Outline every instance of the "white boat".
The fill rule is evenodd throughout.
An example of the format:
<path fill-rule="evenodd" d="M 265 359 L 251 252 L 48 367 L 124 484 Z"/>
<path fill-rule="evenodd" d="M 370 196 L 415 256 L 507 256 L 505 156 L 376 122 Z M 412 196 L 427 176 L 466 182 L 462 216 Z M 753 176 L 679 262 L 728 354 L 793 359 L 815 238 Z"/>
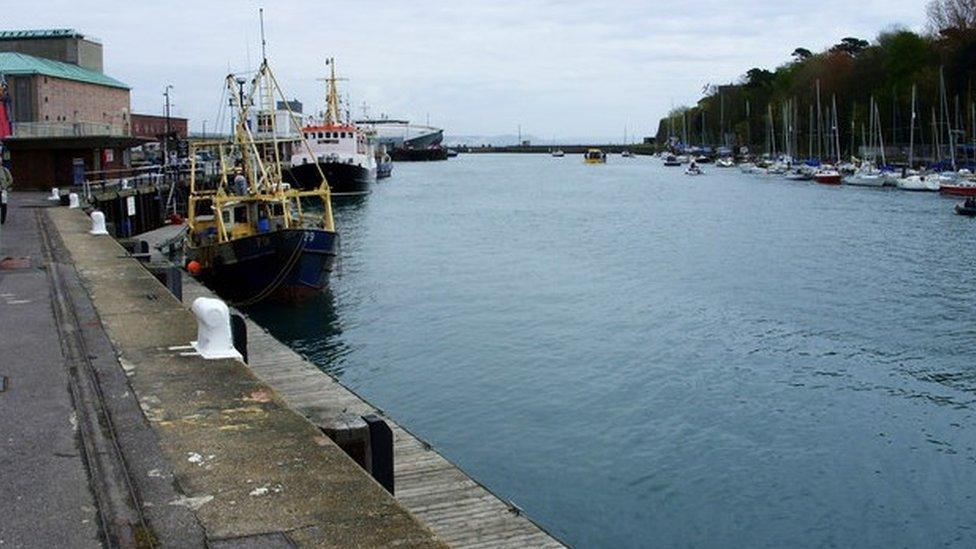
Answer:
<path fill-rule="evenodd" d="M 903 178 L 899 178 L 896 182 L 896 187 L 901 190 L 912 191 L 937 192 L 940 190 L 940 183 L 938 177 L 914 174 L 916 175 L 909 175 Z"/>
<path fill-rule="evenodd" d="M 564 151 L 560 150 L 561 149 L 556 149 L 551 152 L 551 156 L 554 157 L 564 157 L 565 155 Z"/>
<path fill-rule="evenodd" d="M 685 171 L 685 175 L 689 175 L 693 176 L 704 175 L 704 173 L 698 165 L 693 161 Z"/>
<path fill-rule="evenodd" d="M 384 145 L 390 150 L 405 149 L 427 149 L 439 145 L 443 139 L 443 129 L 424 125 L 412 124 L 406 120 L 389 119 L 384 116 L 379 118 L 366 118 L 355 121 L 355 125 L 374 134 L 379 144 Z"/>
<path fill-rule="evenodd" d="M 716 167 L 723 168 L 729 168 L 734 167 L 734 161 L 730 157 L 726 157 L 720 159 L 716 161 Z"/>
<path fill-rule="evenodd" d="M 628 150 L 624 150 L 621 154 L 621 156 L 626 158 L 630 158 L 634 156 L 632 152 Z"/>
<path fill-rule="evenodd" d="M 808 181 L 814 179 L 814 170 L 808 166 L 802 164 L 801 166 L 791 170 L 784 175 L 787 180 L 798 181 Z"/>
<path fill-rule="evenodd" d="M 884 186 L 886 179 L 884 175 L 879 171 L 862 170 L 850 175 L 843 177 L 842 182 L 846 185 L 873 187 L 880 187 Z"/>
<path fill-rule="evenodd" d="M 377 178 L 376 156 L 371 133 L 341 118 L 334 59 L 329 59 L 331 73 L 327 81 L 327 108 L 321 120 L 310 120 L 300 131 L 309 146 L 292 151 L 289 164 L 282 173 L 284 180 L 305 190 L 311 190 L 319 186 L 323 173 L 334 196 L 367 194 Z"/>

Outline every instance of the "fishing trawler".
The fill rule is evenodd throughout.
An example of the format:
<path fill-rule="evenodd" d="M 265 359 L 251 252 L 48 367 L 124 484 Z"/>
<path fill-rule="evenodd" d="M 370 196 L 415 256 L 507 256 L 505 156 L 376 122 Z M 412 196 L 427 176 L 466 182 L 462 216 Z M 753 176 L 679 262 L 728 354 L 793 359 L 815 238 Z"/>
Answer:
<path fill-rule="evenodd" d="M 191 143 L 190 194 L 188 204 L 188 231 L 184 249 L 187 270 L 223 297 L 237 305 L 249 305 L 271 298 L 293 301 L 316 294 L 326 287 L 336 256 L 339 238 L 333 220 L 329 185 L 322 171 L 318 170 L 318 184 L 309 190 L 294 189 L 282 180 L 281 141 L 273 130 L 270 139 L 256 139 L 247 121 L 253 105 L 259 105 L 259 115 L 268 120 L 275 95 L 284 99 L 265 58 L 245 93 L 245 79 L 229 75 L 226 82 L 237 119 L 232 141 L 204 141 Z M 213 172 L 197 165 L 197 159 L 204 150 L 213 152 L 218 161 Z M 309 144 L 303 135 L 297 143 L 311 153 Z"/>
<path fill-rule="evenodd" d="M 367 194 L 377 178 L 377 167 L 373 142 L 362 129 L 348 119 L 342 120 L 336 83 L 335 62 L 330 58 L 327 62 L 332 72 L 327 80 L 327 104 L 323 120 L 301 127 L 302 139 L 311 145 L 308 149 L 299 147 L 291 156 L 289 165 L 283 172 L 284 181 L 306 190 L 315 189 L 320 181 L 320 175 L 324 174 L 329 182 L 333 196 L 354 196 Z"/>

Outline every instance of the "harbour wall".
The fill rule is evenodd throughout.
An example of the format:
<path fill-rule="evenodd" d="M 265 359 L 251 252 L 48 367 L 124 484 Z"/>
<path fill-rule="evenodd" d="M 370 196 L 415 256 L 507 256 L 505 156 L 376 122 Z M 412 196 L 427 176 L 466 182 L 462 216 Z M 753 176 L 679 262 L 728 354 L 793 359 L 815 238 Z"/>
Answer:
<path fill-rule="evenodd" d="M 515 153 L 538 154 L 548 154 L 555 150 L 560 150 L 567 154 L 582 154 L 591 148 L 596 148 L 611 154 L 618 154 L 628 150 L 636 154 L 651 154 L 655 153 L 653 145 L 639 144 L 628 145 L 620 144 L 602 144 L 584 145 L 578 144 L 576 145 L 539 145 L 468 147 L 460 147 L 454 148 L 460 152 L 473 153 Z"/>
<path fill-rule="evenodd" d="M 136 501 L 135 512 L 148 534 L 163 543 L 177 534 L 158 513 L 169 508 L 188 509 L 200 535 L 212 547 L 231 540 L 280 541 L 300 546 L 513 547 L 562 547 L 561 543 L 525 516 L 517 505 L 495 495 L 418 438 L 249 319 L 244 321 L 246 363 L 235 359 L 204 360 L 185 349 L 196 334 L 197 321 L 187 307 L 198 297 L 213 297 L 211 291 L 181 271 L 179 300 L 112 237 L 89 235 L 90 220 L 81 209 L 44 208 L 66 268 L 70 264 L 90 304 L 91 314 L 78 319 L 82 325 L 102 327 L 116 357 L 103 375 L 118 372 L 122 379 L 112 391 L 130 398 L 130 414 L 118 413 L 119 445 L 126 476 L 139 494 L 160 494 L 148 502 Z M 392 430 L 393 490 L 392 495 L 327 435 L 349 417 L 377 416 Z M 179 227 L 167 227 L 135 237 L 147 243 L 165 243 Z M 157 440 L 156 447 L 126 444 L 130 430 Z"/>

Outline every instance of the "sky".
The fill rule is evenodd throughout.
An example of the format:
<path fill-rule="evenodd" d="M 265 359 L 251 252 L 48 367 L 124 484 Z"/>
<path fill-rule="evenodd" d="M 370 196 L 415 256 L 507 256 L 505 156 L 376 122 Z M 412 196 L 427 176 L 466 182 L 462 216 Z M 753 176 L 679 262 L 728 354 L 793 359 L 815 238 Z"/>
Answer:
<path fill-rule="evenodd" d="M 786 61 L 796 46 L 818 51 L 849 35 L 873 40 L 879 31 L 897 25 L 920 31 L 924 26 L 925 0 L 846 0 L 634 1 L 594 2 L 543 0 L 376 1 L 372 0 L 172 1 L 0 0 L 4 8 L 0 29 L 73 28 L 104 43 L 105 73 L 130 85 L 133 112 L 162 114 L 164 86 L 172 85 L 172 114 L 190 118 L 191 131 L 201 131 L 205 119 L 211 131 L 221 109 L 221 94 L 226 73 L 255 69 L 261 58 L 258 7 L 263 7 L 269 61 L 286 93 L 304 102 L 306 114 L 324 108 L 325 58 L 336 57 L 342 92 L 349 95 L 354 116 L 382 114 L 443 127 L 449 136 L 517 134 L 556 141 L 578 138 L 613 141 L 655 134 L 658 121 L 672 106 L 695 103 L 706 85 L 734 82 L 751 67 L 773 68 Z"/>

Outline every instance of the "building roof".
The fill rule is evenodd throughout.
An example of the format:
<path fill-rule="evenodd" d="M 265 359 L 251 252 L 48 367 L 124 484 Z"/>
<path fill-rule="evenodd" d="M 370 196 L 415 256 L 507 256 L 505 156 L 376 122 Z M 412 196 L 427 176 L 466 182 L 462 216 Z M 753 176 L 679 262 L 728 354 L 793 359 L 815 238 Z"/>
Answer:
<path fill-rule="evenodd" d="M 0 40 L 46 39 L 59 38 L 85 38 L 81 33 L 73 29 L 31 29 L 29 30 L 14 30 L 0 31 Z"/>
<path fill-rule="evenodd" d="M 0 74 L 13 76 L 22 75 L 41 75 L 105 86 L 126 89 L 130 89 L 127 85 L 115 79 L 98 72 L 87 69 L 71 64 L 14 52 L 0 52 Z"/>

